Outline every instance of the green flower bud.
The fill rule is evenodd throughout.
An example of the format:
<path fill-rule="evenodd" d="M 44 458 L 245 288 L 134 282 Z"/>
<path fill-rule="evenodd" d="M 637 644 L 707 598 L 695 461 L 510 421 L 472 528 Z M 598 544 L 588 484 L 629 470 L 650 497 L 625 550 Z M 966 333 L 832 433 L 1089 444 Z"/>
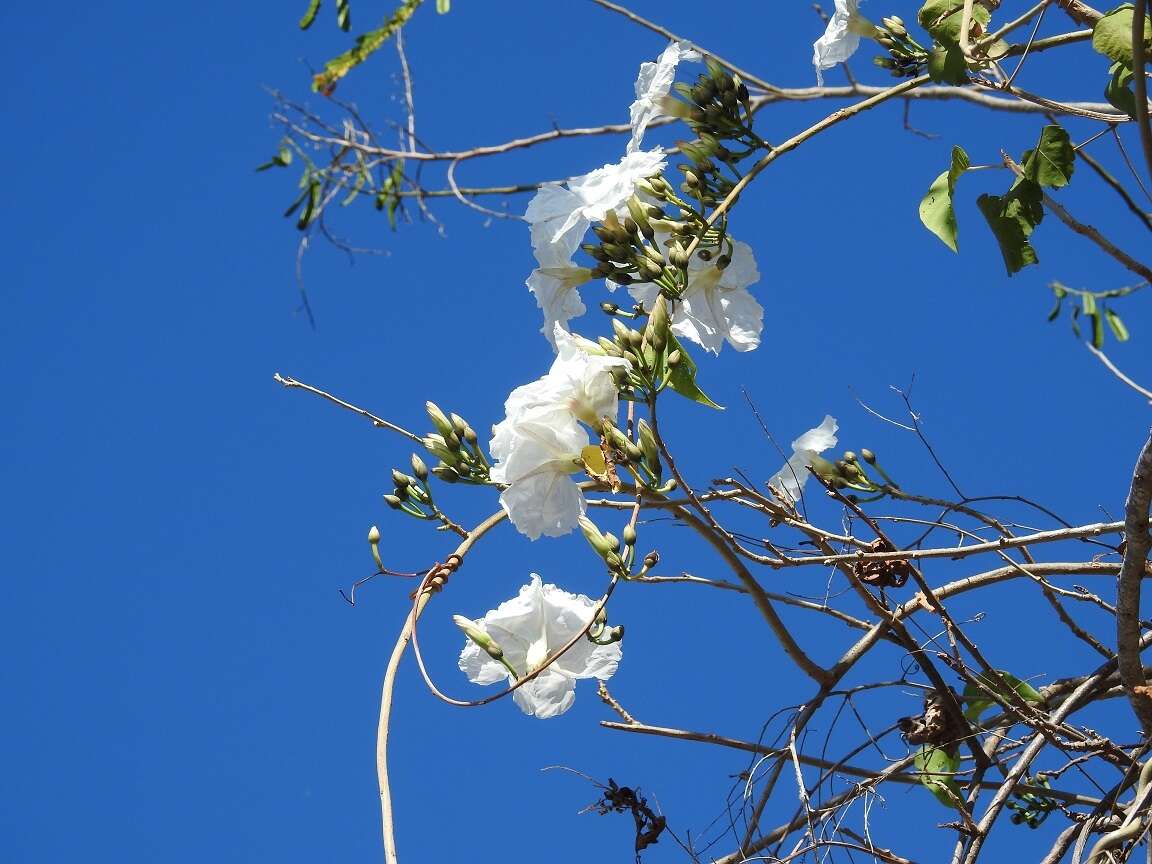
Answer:
<path fill-rule="evenodd" d="M 596 552 L 603 557 L 614 552 L 611 542 L 607 538 L 587 516 L 582 516 L 578 518 L 578 523 L 586 539 Z"/>
<path fill-rule="evenodd" d="M 611 551 L 615 552 L 620 549 L 620 539 L 610 532 L 604 534 L 604 539 Z"/>
<path fill-rule="evenodd" d="M 603 278 L 612 276 L 615 269 L 611 263 L 607 262 L 601 262 L 591 269 L 591 278 Z"/>
<path fill-rule="evenodd" d="M 607 354 L 611 356 L 620 356 L 620 350 L 616 343 L 609 340 L 605 337 L 602 336 L 597 338 L 597 342 L 600 348 Z"/>
<path fill-rule="evenodd" d="M 405 488 L 412 482 L 412 478 L 404 474 L 397 469 L 392 469 L 392 478 L 394 483 L 397 488 Z"/>
<path fill-rule="evenodd" d="M 458 458 L 447 446 L 446 440 L 443 436 L 436 434 L 431 434 L 421 439 L 422 443 L 426 450 L 438 458 L 449 463 L 455 463 Z"/>
<path fill-rule="evenodd" d="M 867 464 L 874 465 L 876 461 L 876 456 L 873 451 L 863 447 L 860 452 L 860 456 Z"/>
<path fill-rule="evenodd" d="M 659 449 L 653 431 L 647 422 L 642 417 L 637 423 L 637 434 L 645 462 L 654 473 L 658 472 L 660 464 Z"/>
<path fill-rule="evenodd" d="M 852 451 L 845 451 L 843 458 L 845 462 L 851 463 L 855 463 L 857 460 L 857 455 Z"/>
<path fill-rule="evenodd" d="M 401 509 L 402 506 L 402 502 L 400 498 L 394 495 L 386 494 L 383 497 L 388 506 L 392 509 L 397 510 Z"/>
<path fill-rule="evenodd" d="M 621 347 L 625 347 L 629 344 L 628 340 L 629 328 L 618 318 L 613 318 L 611 324 L 616 341 Z"/>
<path fill-rule="evenodd" d="M 682 354 L 680 349 L 675 349 L 666 357 L 666 363 L 669 368 L 675 368 L 682 361 Z"/>
<path fill-rule="evenodd" d="M 462 434 L 465 441 L 470 445 L 475 446 L 478 442 L 478 436 L 476 432 L 472 427 L 465 425 Z"/>
<path fill-rule="evenodd" d="M 372 545 L 377 545 L 381 539 L 381 533 L 377 526 L 374 525 L 370 527 L 368 534 L 368 542 Z"/>
<path fill-rule="evenodd" d="M 630 547 L 635 545 L 637 538 L 637 532 L 631 523 L 625 525 L 622 534 L 623 542 L 625 545 Z"/>
<path fill-rule="evenodd" d="M 455 468 L 446 464 L 442 464 L 433 467 L 432 472 L 437 478 L 446 483 L 455 483 L 459 480 L 461 476 Z"/>
<path fill-rule="evenodd" d="M 446 437 L 452 430 L 452 426 L 450 420 L 435 403 L 428 401 L 425 407 L 431 421 L 439 434 Z"/>
<path fill-rule="evenodd" d="M 453 615 L 453 621 L 465 634 L 469 639 L 494 659 L 499 661 L 503 659 L 504 653 L 501 647 L 482 627 L 472 620 L 460 615 Z"/>
<path fill-rule="evenodd" d="M 408 501 L 410 498 L 409 486 L 398 486 L 394 489 L 395 496 L 402 501 Z"/>
<path fill-rule="evenodd" d="M 448 449 L 454 453 L 458 452 L 461 448 L 461 441 L 459 436 L 454 431 L 450 431 L 443 436 Z"/>
<path fill-rule="evenodd" d="M 607 301 L 603 301 L 600 305 L 601 310 L 607 314 L 613 314 L 617 312 L 619 308 L 617 304 Z"/>
<path fill-rule="evenodd" d="M 412 453 L 411 460 L 411 464 L 414 475 L 422 481 L 426 480 L 429 472 L 426 463 L 417 455 Z"/>

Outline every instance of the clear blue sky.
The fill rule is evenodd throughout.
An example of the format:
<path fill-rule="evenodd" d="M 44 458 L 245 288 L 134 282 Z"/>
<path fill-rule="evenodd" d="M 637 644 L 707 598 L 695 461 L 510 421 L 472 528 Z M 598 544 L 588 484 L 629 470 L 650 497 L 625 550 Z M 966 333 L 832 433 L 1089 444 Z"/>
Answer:
<path fill-rule="evenodd" d="M 6 374 L 0 475 L 4 476 L 0 859 L 15 864 L 75 861 L 374 861 L 380 856 L 373 751 L 380 677 L 411 586 L 377 581 L 351 609 L 336 592 L 372 570 L 364 532 L 378 522 L 388 564 L 414 570 L 447 553 L 448 539 L 394 516 L 379 499 L 410 450 L 351 415 L 272 382 L 276 370 L 333 390 L 405 425 L 423 429 L 427 397 L 487 429 L 511 387 L 541 375 L 551 358 L 523 281 L 532 263 L 525 226 L 439 206 L 446 238 L 424 223 L 391 232 L 375 212 L 350 213 L 342 228 L 357 244 L 385 246 L 388 256 L 349 259 L 319 242 L 303 264 L 317 329 L 297 312 L 294 228 L 278 215 L 293 196 L 290 176 L 252 172 L 276 147 L 268 85 L 305 100 L 310 69 L 346 45 L 325 11 L 314 33 L 296 31 L 301 2 L 8 6 L 0 15 L 9 46 L 3 102 L 5 253 L 0 261 L 0 363 Z M 1132 464 L 1148 427 L 1148 408 L 1104 373 L 1062 322 L 1046 325 L 1049 279 L 1098 290 L 1136 281 L 1050 219 L 1035 236 L 1042 263 L 1009 281 L 973 201 L 1006 185 L 1002 171 L 962 179 L 958 257 L 920 228 L 915 206 L 958 142 L 980 163 L 1032 145 L 1043 121 L 955 106 L 916 105 L 911 120 L 935 139 L 904 133 L 898 105 L 861 117 L 778 162 L 744 198 L 735 232 L 755 248 L 763 278 L 755 290 L 766 309 L 764 343 L 757 353 L 702 364 L 702 380 L 725 414 L 683 405 L 670 410 L 697 479 L 744 470 L 764 478 L 779 466 L 739 396 L 745 385 L 783 443 L 832 412 L 840 419 L 842 444 L 879 450 L 890 468 L 929 494 L 948 490 L 914 440 L 862 411 L 852 394 L 893 415 L 902 409 L 887 387 L 909 385 L 939 453 L 970 494 L 1021 493 L 1043 500 L 1074 522 L 1119 515 Z M 398 690 L 396 787 L 402 860 L 629 860 L 629 818 L 575 815 L 597 795 L 577 776 L 538 771 L 556 763 L 646 789 L 679 832 L 706 832 L 746 758 L 600 730 L 606 712 L 584 685 L 570 714 L 546 723 L 523 717 L 509 701 L 467 712 L 436 703 L 406 663 Z M 662 40 L 587 3 L 457 3 L 446 18 L 422 8 L 408 31 L 420 136 L 436 148 L 467 148 L 549 128 L 625 121 L 637 65 L 660 52 Z M 613 690 L 643 721 L 754 739 L 771 712 L 807 696 L 749 605 L 695 590 L 626 585 L 612 611 L 629 629 Z M 572 589 L 597 595 L 600 575 L 578 537 L 532 545 L 506 530 L 474 557 L 429 614 L 423 641 L 439 680 L 455 696 L 478 695 L 454 667 L 461 642 L 448 614 L 481 615 L 537 572 Z M 810 44 L 823 29 L 806 4 L 639 2 L 635 8 L 783 85 L 811 85 Z M 461 183 L 517 183 L 579 174 L 618 157 L 622 138 L 550 146 L 462 168 Z M 1083 670 L 1091 659 L 1020 643 L 1032 615 L 1005 593 L 980 626 L 1006 666 L 1042 681 Z M 398 118 L 395 53 L 387 49 L 340 91 L 376 119 Z M 1082 171 L 1066 200 L 1139 253 L 1148 243 L 1090 177 Z M 933 849 L 930 825 L 948 816 L 919 789 L 889 791 L 885 830 L 906 832 L 910 813 L 926 827 L 913 848 Z M 1150 381 L 1147 297 L 1122 307 L 1135 341 L 1110 353 L 1139 379 Z M 1079 82 L 1050 62 L 1036 62 L 1029 87 L 1099 101 L 1104 67 Z M 715 561 L 660 525 L 650 532 L 672 570 L 719 575 Z M 774 141 L 804 127 L 832 104 L 777 107 L 763 112 L 759 132 Z M 450 499 L 462 521 L 480 519 L 496 499 L 465 491 Z M 797 631 L 838 653 L 846 634 L 797 616 Z M 771 588 L 820 595 L 822 574 L 781 577 Z M 388 6 L 361 0 L 352 6 L 359 29 Z M 645 855 L 648 862 L 683 860 L 668 840 Z M 884 83 L 864 50 L 854 65 L 862 79 Z M 916 696 L 894 698 L 890 719 L 917 711 Z M 915 16 L 910 2 L 872 10 Z M 962 572 L 940 564 L 929 578 Z"/>

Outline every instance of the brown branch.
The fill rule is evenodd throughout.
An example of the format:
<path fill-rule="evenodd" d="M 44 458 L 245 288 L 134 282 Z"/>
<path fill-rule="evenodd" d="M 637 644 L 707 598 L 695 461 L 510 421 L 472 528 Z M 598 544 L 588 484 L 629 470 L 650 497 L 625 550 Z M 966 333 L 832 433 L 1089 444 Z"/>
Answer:
<path fill-rule="evenodd" d="M 1148 523 L 1149 512 L 1152 505 L 1152 434 L 1138 456 L 1125 509 L 1125 549 L 1117 589 L 1117 645 L 1120 676 L 1134 711 L 1146 736 L 1152 733 L 1152 696 L 1148 691 L 1140 656 L 1141 629 L 1140 604 L 1142 582 L 1145 577 L 1149 550 L 1152 545 Z"/>
<path fill-rule="evenodd" d="M 1149 118 L 1147 83 L 1145 72 L 1146 57 L 1145 42 L 1145 32 L 1147 0 L 1135 0 L 1134 4 L 1132 30 L 1133 74 L 1133 89 L 1135 100 L 1135 117 L 1149 175 L 1152 178 L 1152 123 Z"/>

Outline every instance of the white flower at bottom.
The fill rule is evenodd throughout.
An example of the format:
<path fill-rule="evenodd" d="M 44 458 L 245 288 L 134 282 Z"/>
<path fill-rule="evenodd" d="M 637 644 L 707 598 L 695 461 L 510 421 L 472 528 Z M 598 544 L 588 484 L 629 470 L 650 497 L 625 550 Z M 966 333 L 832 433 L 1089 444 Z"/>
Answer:
<path fill-rule="evenodd" d="M 766 482 L 777 489 L 794 503 L 798 501 L 802 490 L 810 474 L 809 467 L 814 467 L 821 453 L 837 444 L 837 421 L 831 415 L 827 415 L 819 426 L 809 430 L 792 442 L 793 455 L 781 469 Z"/>
<path fill-rule="evenodd" d="M 824 35 L 813 44 L 813 63 L 816 69 L 818 84 L 823 87 L 823 71 L 847 61 L 857 49 L 862 36 L 871 37 L 876 31 L 875 25 L 858 12 L 859 0 L 835 0 L 835 10 L 827 25 Z"/>
<path fill-rule="evenodd" d="M 522 676 L 534 671 L 585 627 L 592 618 L 597 602 L 585 596 L 568 593 L 551 584 L 543 584 L 538 574 L 532 574 L 529 583 L 521 588 L 517 597 L 502 603 L 473 624 L 502 648 L 504 662 Z M 598 645 L 582 637 L 574 646 L 531 681 L 518 688 L 512 695 L 516 703 L 526 714 L 542 719 L 556 717 L 572 707 L 576 680 L 584 678 L 608 679 L 616 672 L 621 655 L 621 644 Z M 517 676 L 470 639 L 459 657 L 459 667 L 472 682 L 483 685 L 515 681 Z"/>
<path fill-rule="evenodd" d="M 752 251 L 746 243 L 734 240 L 730 264 L 722 271 L 715 267 L 714 261 L 704 262 L 694 254 L 688 266 L 688 285 L 681 299 L 674 304 L 670 328 L 677 336 L 689 339 L 717 355 L 726 340 L 737 351 L 750 351 L 758 347 L 763 323 L 763 308 L 746 288 L 761 278 Z M 631 295 L 647 309 L 651 308 L 659 293 L 659 287 L 652 283 L 641 283 L 629 287 Z M 657 242 L 662 246 L 667 236 L 657 232 Z"/>

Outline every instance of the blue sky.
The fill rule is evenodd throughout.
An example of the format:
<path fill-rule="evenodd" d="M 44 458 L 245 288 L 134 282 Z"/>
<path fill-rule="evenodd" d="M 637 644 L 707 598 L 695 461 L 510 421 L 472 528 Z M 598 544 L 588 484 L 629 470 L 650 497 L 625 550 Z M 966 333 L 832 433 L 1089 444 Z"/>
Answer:
<path fill-rule="evenodd" d="M 486 430 L 512 387 L 543 374 L 551 355 L 523 281 L 532 264 L 525 226 L 441 205 L 444 234 L 417 222 L 392 233 L 376 212 L 351 212 L 340 225 L 355 242 L 388 250 L 353 260 L 318 241 L 303 263 L 316 329 L 298 311 L 295 229 L 279 215 L 294 193 L 288 174 L 253 173 L 279 140 L 266 85 L 320 105 L 307 91 L 310 70 L 347 43 L 326 17 L 306 35 L 285 3 L 206 3 L 0 11 L 11 48 L 4 94 L 7 252 L 0 261 L 0 357 L 7 374 L 3 431 L 5 598 L 0 607 L 5 781 L 0 792 L 0 857 L 9 862 L 377 860 L 379 853 L 373 750 L 380 677 L 411 586 L 378 580 L 349 608 L 337 592 L 372 570 L 364 532 L 379 523 L 387 564 L 415 570 L 447 554 L 447 540 L 386 510 L 389 468 L 407 464 L 406 444 L 318 400 L 274 385 L 276 370 L 326 388 L 407 426 L 424 430 L 423 400 L 431 398 Z M 973 200 L 1008 185 L 1002 172 L 979 172 L 961 180 L 959 257 L 920 227 L 915 206 L 958 142 L 981 164 L 1033 145 L 1043 120 L 952 105 L 914 105 L 911 121 L 937 138 L 906 133 L 896 105 L 862 116 L 779 161 L 742 200 L 735 230 L 758 254 L 766 336 L 759 352 L 702 363 L 701 380 L 726 413 L 679 404 L 668 413 L 688 471 L 701 480 L 739 468 L 765 478 L 780 464 L 741 399 L 745 386 L 781 443 L 834 413 L 844 446 L 872 446 L 905 484 L 939 495 L 948 487 L 910 436 L 866 414 L 854 397 L 894 416 L 903 408 L 888 386 L 908 387 L 941 456 L 969 494 L 1026 493 L 1079 522 L 1119 516 L 1134 459 L 1148 429 L 1148 407 L 1106 374 L 1061 322 L 1046 325 L 1050 279 L 1097 290 L 1136 281 L 1049 219 L 1034 238 L 1043 264 L 1009 280 Z M 563 719 L 532 722 L 507 702 L 468 712 L 436 703 L 406 663 L 398 689 L 396 779 L 402 858 L 576 861 L 629 854 L 630 820 L 577 814 L 597 793 L 576 775 L 539 770 L 554 764 L 645 788 L 680 832 L 704 833 L 748 760 L 739 754 L 600 730 L 606 712 L 586 686 Z M 625 122 L 637 65 L 659 54 L 662 40 L 590 4 L 458 3 L 448 17 L 423 8 L 406 31 L 415 82 L 418 134 L 435 147 L 460 149 L 561 126 Z M 625 585 L 612 611 L 629 629 L 613 690 L 643 721 L 754 739 L 772 711 L 807 697 L 750 607 L 694 589 Z M 477 552 L 429 614 L 422 640 L 438 680 L 454 696 L 478 695 L 454 667 L 460 641 L 448 614 L 479 615 L 513 593 L 533 570 L 574 590 L 597 595 L 601 577 L 579 538 L 531 544 L 505 530 Z M 810 44 L 822 30 L 807 4 L 728 3 L 704 15 L 695 4 L 645 2 L 634 8 L 782 85 L 811 85 Z M 1091 664 L 1079 649 L 1052 649 L 1036 596 L 1004 590 L 980 626 L 1006 667 L 1045 682 Z M 571 176 L 617 159 L 624 141 L 607 137 L 542 147 L 461 167 L 460 183 L 517 183 Z M 339 91 L 381 121 L 399 118 L 396 54 L 387 49 Z M 1083 169 L 1064 200 L 1138 254 L 1148 241 Z M 1037 58 L 1025 86 L 1073 99 L 1100 100 L 1105 72 Z M 913 849 L 929 851 L 942 810 L 918 789 L 889 791 L 885 830 L 907 834 L 908 814 L 920 819 Z M 1149 382 L 1147 299 L 1138 295 L 1121 308 L 1135 339 L 1109 353 L 1138 379 Z M 664 524 L 650 531 L 670 568 L 719 575 L 716 562 Z M 795 133 L 833 107 L 824 102 L 765 110 L 757 128 L 771 141 Z M 798 616 L 797 631 L 832 658 L 847 634 Z M 460 521 L 475 522 L 494 507 L 494 496 L 463 491 L 449 499 Z M 773 589 L 821 595 L 823 574 L 781 576 Z M 891 717 L 916 712 L 915 695 L 889 696 Z M 384 8 L 363 0 L 352 6 L 358 29 Z M 645 861 L 684 860 L 672 842 L 662 842 Z M 884 83 L 864 51 L 854 65 L 862 79 Z M 915 18 L 913 3 L 873 11 Z M 941 580 L 963 569 L 943 563 L 927 574 Z M 1097 154 L 1120 172 L 1111 148 Z"/>

